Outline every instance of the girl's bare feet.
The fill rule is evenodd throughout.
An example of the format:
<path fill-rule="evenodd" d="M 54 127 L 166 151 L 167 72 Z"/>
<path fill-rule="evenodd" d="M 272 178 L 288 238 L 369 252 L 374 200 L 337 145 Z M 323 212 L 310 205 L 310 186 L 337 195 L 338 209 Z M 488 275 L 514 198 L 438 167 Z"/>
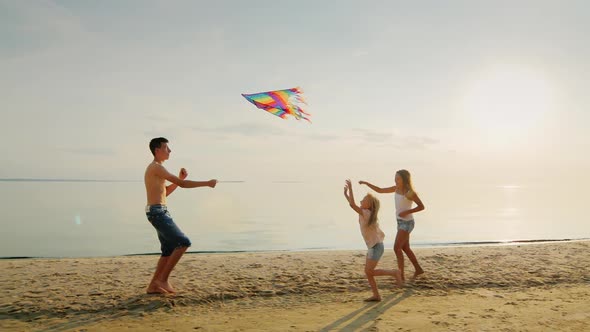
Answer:
<path fill-rule="evenodd" d="M 420 270 L 416 270 L 414 274 L 410 279 L 413 283 L 415 281 L 417 277 L 425 273 L 424 272 L 422 269 L 418 269 Z"/>
<path fill-rule="evenodd" d="M 381 301 L 381 297 L 379 296 L 372 296 L 372 297 L 365 299 L 364 302 L 379 302 Z"/>
<path fill-rule="evenodd" d="M 414 278 L 424 273 L 424 270 L 421 268 L 419 268 L 419 269 L 415 271 L 414 276 Z"/>
<path fill-rule="evenodd" d="M 403 281 L 401 275 L 401 273 L 397 270 L 395 270 L 393 275 L 395 279 L 396 285 L 398 287 L 403 287 Z"/>

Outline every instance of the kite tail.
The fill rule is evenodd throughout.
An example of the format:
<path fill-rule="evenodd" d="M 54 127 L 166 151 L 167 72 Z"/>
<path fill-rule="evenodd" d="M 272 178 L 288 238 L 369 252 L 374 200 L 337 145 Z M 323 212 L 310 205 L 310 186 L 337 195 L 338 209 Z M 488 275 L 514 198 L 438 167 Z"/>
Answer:
<path fill-rule="evenodd" d="M 293 92 L 293 98 L 297 101 L 299 102 L 307 105 L 307 103 L 303 96 L 303 92 L 301 88 L 300 87 L 296 87 L 289 90 Z"/>
<path fill-rule="evenodd" d="M 312 115 L 313 114 L 309 113 L 302 109 L 300 109 L 301 113 L 308 115 Z"/>
<path fill-rule="evenodd" d="M 292 91 L 291 98 L 297 102 L 307 105 L 307 103 L 304 97 L 303 96 L 303 92 L 301 88 L 300 87 L 296 87 L 288 90 Z M 309 121 L 310 120 L 301 115 L 302 114 L 311 115 L 311 114 L 307 112 L 302 108 L 298 106 L 294 106 L 296 115 L 299 118 L 303 118 Z"/>

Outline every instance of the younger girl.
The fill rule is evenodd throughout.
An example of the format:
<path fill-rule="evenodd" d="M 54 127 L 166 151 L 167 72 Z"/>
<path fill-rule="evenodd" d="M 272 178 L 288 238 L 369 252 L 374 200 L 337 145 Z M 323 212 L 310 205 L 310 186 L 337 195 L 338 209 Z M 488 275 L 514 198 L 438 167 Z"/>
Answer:
<path fill-rule="evenodd" d="M 401 279 L 405 281 L 404 272 L 404 258 L 403 253 L 405 252 L 415 268 L 414 278 L 424 272 L 419 264 L 415 255 L 410 247 L 410 236 L 415 224 L 413 214 L 414 213 L 424 210 L 424 205 L 413 189 L 410 172 L 403 169 L 396 172 L 395 179 L 395 185 L 387 188 L 381 188 L 369 183 L 365 181 L 359 181 L 359 184 L 364 184 L 379 193 L 395 193 L 395 201 L 397 225 L 397 232 L 394 247 L 394 251 L 397 258 L 397 262 L 401 275 Z M 413 203 L 416 203 L 416 207 L 412 208 Z"/>
<path fill-rule="evenodd" d="M 375 269 L 384 251 L 383 240 L 385 235 L 380 228 L 377 219 L 380 204 L 378 199 L 368 193 L 360 203 L 360 207 L 355 204 L 352 188 L 350 180 L 346 180 L 346 185 L 344 188 L 344 194 L 350 205 L 359 215 L 359 224 L 361 232 L 368 249 L 365 266 L 365 272 L 373 293 L 372 297 L 366 299 L 365 301 L 381 301 L 376 282 L 374 277 L 387 275 L 395 278 L 398 286 L 401 286 L 401 276 L 399 271 L 395 270 L 391 270 Z"/>

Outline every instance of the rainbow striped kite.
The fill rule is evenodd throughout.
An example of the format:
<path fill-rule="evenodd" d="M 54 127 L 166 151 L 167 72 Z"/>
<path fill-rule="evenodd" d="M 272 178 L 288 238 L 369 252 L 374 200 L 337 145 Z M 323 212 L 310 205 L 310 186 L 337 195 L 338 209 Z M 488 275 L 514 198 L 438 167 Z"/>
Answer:
<path fill-rule="evenodd" d="M 241 95 L 258 108 L 266 111 L 274 115 L 284 119 L 289 115 L 294 116 L 297 120 L 304 119 L 312 123 L 306 115 L 311 115 L 303 110 L 300 105 L 305 103 L 300 88 L 296 87 L 296 88 L 272 91 L 250 94 L 243 94 Z"/>

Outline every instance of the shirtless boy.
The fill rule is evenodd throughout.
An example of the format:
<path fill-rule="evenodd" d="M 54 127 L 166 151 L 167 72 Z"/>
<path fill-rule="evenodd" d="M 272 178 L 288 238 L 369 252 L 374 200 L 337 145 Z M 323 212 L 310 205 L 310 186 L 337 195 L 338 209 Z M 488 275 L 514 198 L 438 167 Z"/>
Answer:
<path fill-rule="evenodd" d="M 147 196 L 146 216 L 157 232 L 161 247 L 161 254 L 153 277 L 146 290 L 148 294 L 160 293 L 164 294 L 176 292 L 168 280 L 170 273 L 191 244 L 190 240 L 178 227 L 174 222 L 166 206 L 166 197 L 172 193 L 177 187 L 187 188 L 208 187 L 214 188 L 218 180 L 213 180 L 201 182 L 186 180 L 188 173 L 183 167 L 177 176 L 169 173 L 163 165 L 164 161 L 169 159 L 170 151 L 167 138 L 159 137 L 151 140 L 149 147 L 155 159 L 147 167 L 144 178 Z M 172 183 L 166 186 L 166 181 Z"/>

